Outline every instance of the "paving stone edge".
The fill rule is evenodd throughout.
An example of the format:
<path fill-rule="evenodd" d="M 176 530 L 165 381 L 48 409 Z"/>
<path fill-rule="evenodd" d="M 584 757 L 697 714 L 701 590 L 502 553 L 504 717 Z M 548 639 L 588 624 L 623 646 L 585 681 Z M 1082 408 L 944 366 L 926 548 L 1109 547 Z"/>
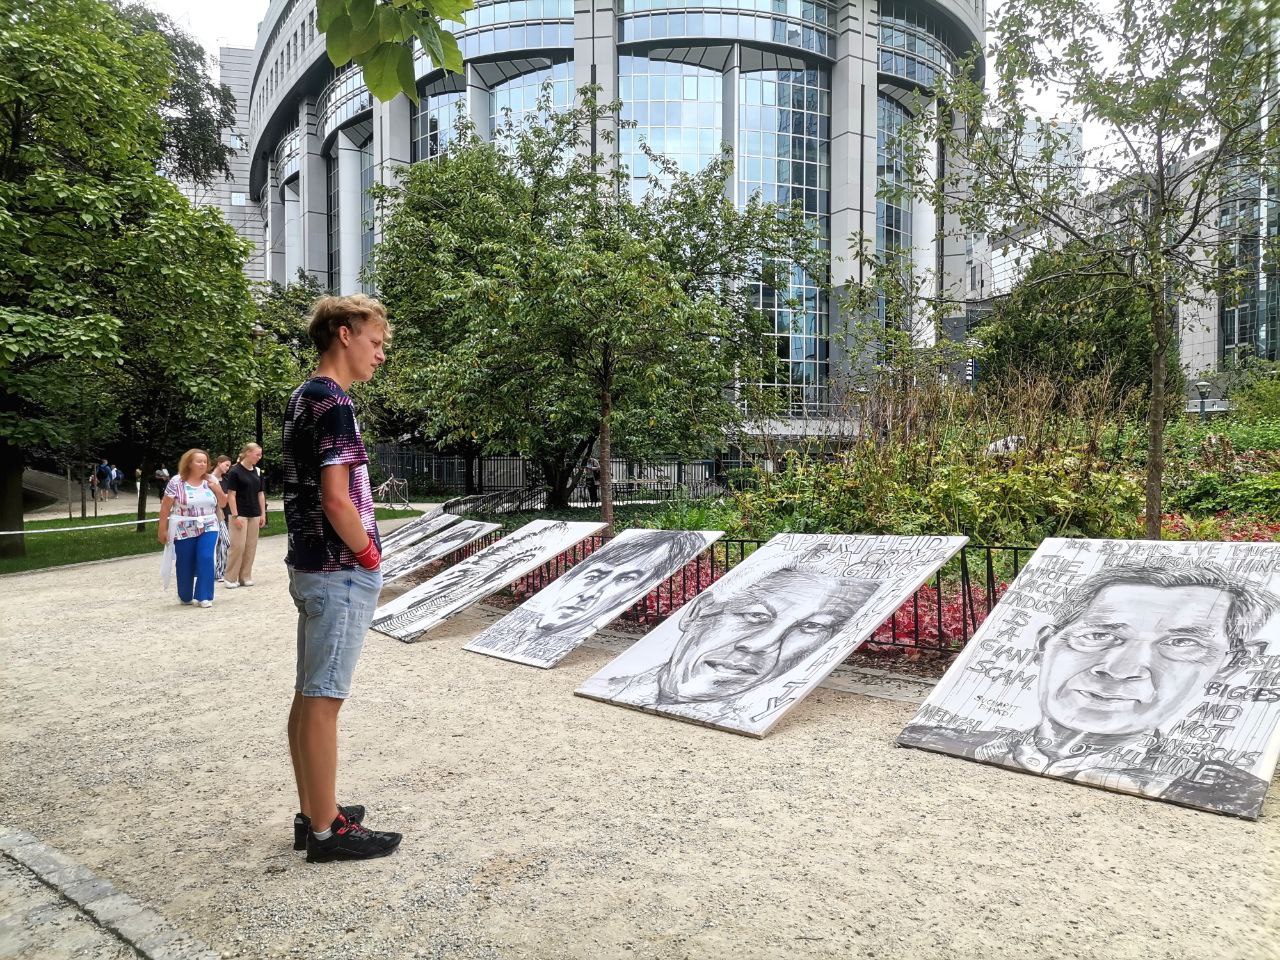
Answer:
<path fill-rule="evenodd" d="M 218 960 L 219 954 L 171 922 L 60 852 L 21 830 L 0 824 L 0 855 L 31 872 L 37 879 L 98 925 L 134 950 L 142 960 Z"/>

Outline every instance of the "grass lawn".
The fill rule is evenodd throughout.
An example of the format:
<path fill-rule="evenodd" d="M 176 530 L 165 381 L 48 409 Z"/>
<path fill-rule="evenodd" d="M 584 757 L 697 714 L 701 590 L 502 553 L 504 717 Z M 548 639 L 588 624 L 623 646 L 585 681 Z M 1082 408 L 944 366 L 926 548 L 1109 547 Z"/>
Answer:
<path fill-rule="evenodd" d="M 83 562 L 160 552 L 162 548 L 156 539 L 154 523 L 147 524 L 139 534 L 131 521 L 127 526 L 53 534 L 41 534 L 25 537 L 26 556 L 19 558 L 0 558 L 0 574 L 10 573 Z M 25 531 L 49 529 L 71 529 L 132 519 L 118 516 L 104 516 L 96 519 L 50 520 L 32 522 L 25 525 Z M 378 507 L 375 512 L 379 520 L 415 517 L 419 511 Z M 273 536 L 285 533 L 283 518 L 276 510 L 260 536 Z M 147 515 L 152 518 L 159 515 L 153 512 Z"/>

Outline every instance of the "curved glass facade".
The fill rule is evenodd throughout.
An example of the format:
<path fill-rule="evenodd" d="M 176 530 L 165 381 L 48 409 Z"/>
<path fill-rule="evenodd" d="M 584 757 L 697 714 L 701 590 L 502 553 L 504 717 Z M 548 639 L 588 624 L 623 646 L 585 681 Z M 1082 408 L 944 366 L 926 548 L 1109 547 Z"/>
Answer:
<path fill-rule="evenodd" d="M 420 102 L 373 102 L 357 69 L 329 72 L 309 27 L 316 0 L 275 0 L 254 75 L 252 127 L 262 141 L 250 143 L 252 196 L 262 199 L 273 222 L 266 243 L 285 244 L 268 258 L 273 279 L 283 279 L 284 264 L 299 264 L 337 289 L 367 265 L 376 236 L 370 185 L 394 181 L 396 164 L 430 160 L 448 149 L 459 113 L 466 113 L 482 135 L 492 137 L 508 117 L 517 125 L 529 116 L 548 82 L 556 109 L 570 105 L 579 86 L 598 82 L 621 102 L 617 149 L 639 195 L 656 174 L 642 145 L 690 173 L 702 169 L 729 142 L 735 154 L 730 196 L 741 205 L 755 194 L 775 203 L 796 204 L 815 225 L 824 249 L 858 232 L 875 217 L 875 250 L 916 256 L 946 284 L 943 271 L 963 258 L 943 254 L 947 240 L 925 208 L 877 196 L 879 187 L 903 183 L 903 156 L 891 143 L 907 118 L 903 90 L 928 88 L 981 38 L 982 0 L 849 0 L 848 5 L 830 0 L 614 0 L 613 11 L 568 0 L 481 0 L 455 32 L 467 64 L 466 75 L 444 75 L 416 48 Z M 776 371 L 770 380 L 793 415 L 821 410 L 831 378 L 831 308 L 811 278 L 797 273 L 784 290 L 756 290 L 757 302 L 772 320 Z M 328 197 L 316 210 L 264 189 L 270 172 L 278 182 L 301 177 L 292 197 Z M 310 97 L 315 97 L 316 131 L 295 129 Z M 880 84 L 874 111 L 859 91 L 864 77 Z M 339 133 L 364 145 L 335 154 L 333 139 Z M 850 282 L 848 256 L 833 266 L 836 283 Z M 1259 340 L 1246 317 L 1237 322 L 1238 338 Z M 875 171 L 860 145 L 876 138 Z M 833 90 L 844 91 L 847 105 L 835 114 Z"/>
<path fill-rule="evenodd" d="M 630 15 L 620 19 L 618 25 L 619 42 L 636 42 L 665 39 L 692 39 L 725 38 L 788 46 L 830 58 L 835 57 L 835 37 L 831 31 L 811 23 L 762 14 L 724 12 L 677 12 Z"/>
<path fill-rule="evenodd" d="M 279 142 L 274 154 L 277 182 L 282 183 L 299 172 L 299 168 L 301 141 L 299 129 L 296 122 L 291 130 L 285 133 Z"/>
<path fill-rule="evenodd" d="M 757 192 L 766 200 L 799 205 L 819 226 L 824 244 L 830 241 L 830 75 L 828 69 L 816 69 L 743 72 L 739 79 L 738 191 L 740 205 Z M 787 290 L 779 292 L 761 285 L 757 289 L 757 305 L 772 319 L 776 358 L 774 379 L 770 385 L 780 392 L 786 409 L 796 417 L 823 407 L 829 371 L 829 304 L 811 277 L 796 269 Z"/>
<path fill-rule="evenodd" d="M 328 287 L 330 291 L 338 292 L 341 287 L 340 258 L 340 209 L 339 162 L 336 145 L 326 157 L 327 204 L 326 211 L 326 220 Z"/>
<path fill-rule="evenodd" d="M 828 29 L 834 29 L 836 21 L 835 4 L 819 0 L 720 0 L 703 0 L 693 3 L 686 3 L 679 0 L 620 0 L 619 12 L 625 14 L 664 10 L 677 10 L 683 12 L 706 10 L 727 10 L 735 12 L 754 12 L 772 14 L 795 20 L 812 23 Z"/>
<path fill-rule="evenodd" d="M 619 97 L 623 103 L 621 119 L 634 122 L 636 127 L 619 129 L 619 152 L 640 190 L 651 173 L 648 157 L 639 149 L 640 142 L 675 161 L 685 172 L 696 172 L 720 154 L 723 137 L 723 75 L 720 71 L 694 65 L 651 59 L 642 56 L 622 55 L 619 59 Z"/>
<path fill-rule="evenodd" d="M 917 9 L 893 3 L 882 10 L 879 26 L 879 70 L 904 80 L 910 84 L 927 88 L 933 86 L 939 73 L 955 72 L 956 57 L 947 44 L 944 33 L 936 19 Z"/>
<path fill-rule="evenodd" d="M 375 204 L 370 190 L 375 180 L 374 154 L 372 136 L 360 146 L 360 206 L 361 228 L 361 270 L 367 267 L 373 250 L 375 235 L 374 217 L 375 213 Z M 373 293 L 373 285 L 362 281 L 362 290 L 366 293 Z"/>
<path fill-rule="evenodd" d="M 881 187 L 896 187 L 905 185 L 907 181 L 903 150 L 893 142 L 910 116 L 909 112 L 897 101 L 883 94 L 878 97 L 877 146 L 877 162 L 876 177 L 878 194 Z M 878 196 L 876 203 L 876 252 L 883 253 L 898 250 L 909 252 L 912 247 L 912 212 L 909 200 L 894 201 Z"/>
<path fill-rule="evenodd" d="M 455 126 L 460 106 L 465 107 L 465 87 L 463 79 L 457 75 L 448 75 L 437 82 L 427 86 L 419 85 L 420 102 L 411 107 L 411 162 L 415 163 L 438 156 L 455 136 Z"/>
<path fill-rule="evenodd" d="M 349 66 L 340 69 L 322 91 L 317 101 L 317 132 L 322 140 L 356 117 L 372 109 L 372 96 L 364 84 L 362 72 Z"/>
<path fill-rule="evenodd" d="M 544 84 L 552 83 L 553 105 L 560 110 L 572 105 L 574 95 L 573 64 L 571 60 L 563 60 L 548 67 L 531 71 L 494 85 L 490 88 L 489 134 L 492 138 L 500 124 L 504 123 L 509 111 L 511 121 L 516 124 L 535 109 Z"/>

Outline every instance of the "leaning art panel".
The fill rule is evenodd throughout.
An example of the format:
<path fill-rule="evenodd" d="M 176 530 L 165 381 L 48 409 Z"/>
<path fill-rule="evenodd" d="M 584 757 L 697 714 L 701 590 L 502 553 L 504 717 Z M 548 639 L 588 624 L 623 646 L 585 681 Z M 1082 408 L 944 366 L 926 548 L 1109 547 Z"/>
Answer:
<path fill-rule="evenodd" d="M 384 585 L 423 567 L 501 528 L 499 524 L 470 520 L 461 520 L 448 527 L 422 540 L 400 548 L 383 560 L 382 569 Z"/>
<path fill-rule="evenodd" d="M 631 529 L 625 531 L 573 567 L 518 608 L 475 638 L 464 649 L 542 668 L 551 668 L 571 651 L 689 563 L 724 534 L 719 531 L 674 531 Z"/>
<path fill-rule="evenodd" d="M 1042 775 L 1256 820 L 1280 751 L 1280 629 L 1276 621 L 1280 544 L 1167 542 L 1051 539 L 1043 543 L 899 737 L 899 743 Z"/>
<path fill-rule="evenodd" d="M 505 587 L 605 527 L 602 523 L 535 520 L 377 609 L 371 628 L 379 632 L 409 642 L 454 614 Z"/>
<path fill-rule="evenodd" d="M 965 544 L 964 537 L 890 537 L 781 534 L 775 537 L 585 683 L 576 694 L 761 738 Z"/>
<path fill-rule="evenodd" d="M 458 518 L 454 515 L 443 512 L 442 508 L 437 506 L 391 531 L 381 538 L 382 542 L 381 547 L 384 556 L 410 543 L 421 539 L 455 522 Z"/>

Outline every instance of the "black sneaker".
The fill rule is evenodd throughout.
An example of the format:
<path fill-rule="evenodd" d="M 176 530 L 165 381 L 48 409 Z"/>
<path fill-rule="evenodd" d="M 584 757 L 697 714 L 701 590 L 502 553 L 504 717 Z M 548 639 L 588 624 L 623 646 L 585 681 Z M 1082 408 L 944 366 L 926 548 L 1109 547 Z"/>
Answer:
<path fill-rule="evenodd" d="M 293 850 L 298 851 L 305 850 L 307 837 L 311 830 L 311 819 L 300 812 L 294 815 L 294 837 Z M 339 811 L 345 818 L 358 824 L 363 821 L 366 811 L 364 805 L 352 805 L 348 806 L 340 806 Z"/>
<path fill-rule="evenodd" d="M 372 831 L 340 815 L 331 826 L 332 833 L 328 839 L 319 840 L 313 832 L 308 833 L 306 844 L 307 852 L 306 862 L 313 863 L 340 860 L 359 860 L 376 858 L 389 855 L 397 849 L 402 838 L 400 833 Z"/>

